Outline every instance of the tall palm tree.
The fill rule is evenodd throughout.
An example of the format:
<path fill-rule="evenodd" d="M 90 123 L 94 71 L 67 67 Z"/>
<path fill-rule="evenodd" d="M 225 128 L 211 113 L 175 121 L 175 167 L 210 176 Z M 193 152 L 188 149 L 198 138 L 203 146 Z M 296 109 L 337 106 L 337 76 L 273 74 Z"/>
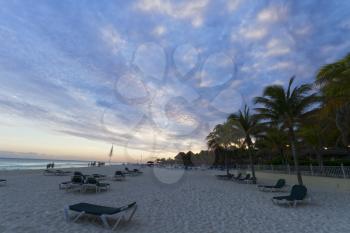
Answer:
<path fill-rule="evenodd" d="M 346 146 L 350 144 L 350 53 L 343 58 L 333 63 L 323 66 L 318 72 L 316 78 L 316 83 L 320 86 L 323 97 L 323 108 L 327 113 L 332 112 L 335 116 L 336 125 L 341 134 L 341 138 L 344 145 Z"/>
<path fill-rule="evenodd" d="M 209 133 L 210 134 L 206 137 L 207 141 L 207 144 L 210 149 L 216 149 L 220 147 L 224 147 L 225 161 L 225 165 L 227 174 L 229 174 L 229 170 L 228 161 L 227 151 L 231 145 L 233 140 L 233 137 L 232 130 L 228 122 L 224 122 L 223 124 L 219 124 L 214 127 L 213 131 Z"/>
<path fill-rule="evenodd" d="M 323 94 L 326 98 L 326 104 L 330 106 L 330 105 L 335 106 L 340 106 L 350 102 L 350 53 L 343 58 L 333 63 L 323 66 L 318 72 L 316 76 L 316 82 L 320 87 Z"/>
<path fill-rule="evenodd" d="M 256 179 L 253 158 L 253 139 L 252 141 L 253 136 L 257 133 L 258 125 L 258 121 L 256 117 L 254 115 L 250 114 L 250 110 L 248 106 L 246 105 L 245 105 L 243 110 L 239 110 L 237 114 L 232 114 L 228 117 L 228 121 L 231 125 L 236 138 L 241 138 L 242 140 L 242 145 L 246 147 L 248 150 L 249 157 L 252 174 L 254 180 Z"/>
<path fill-rule="evenodd" d="M 293 76 L 289 82 L 287 89 L 280 85 L 274 85 L 268 86 L 264 89 L 263 96 L 255 98 L 255 103 L 263 106 L 256 108 L 260 118 L 267 123 L 273 125 L 280 125 L 287 130 L 292 152 L 296 173 L 297 173 L 298 183 L 302 185 L 303 183 L 298 164 L 297 148 L 296 147 L 297 141 L 295 131 L 299 126 L 301 119 L 310 112 L 310 107 L 317 102 L 318 99 L 316 93 L 309 94 L 312 89 L 312 85 L 308 84 L 305 84 L 291 88 L 295 78 Z"/>

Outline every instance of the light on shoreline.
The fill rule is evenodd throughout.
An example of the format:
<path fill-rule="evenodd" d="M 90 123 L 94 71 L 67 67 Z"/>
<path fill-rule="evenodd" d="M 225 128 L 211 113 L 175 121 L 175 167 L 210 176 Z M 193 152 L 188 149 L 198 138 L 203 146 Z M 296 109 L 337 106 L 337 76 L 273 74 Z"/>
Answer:
<path fill-rule="evenodd" d="M 325 150 L 328 150 L 328 147 L 324 147 Z"/>

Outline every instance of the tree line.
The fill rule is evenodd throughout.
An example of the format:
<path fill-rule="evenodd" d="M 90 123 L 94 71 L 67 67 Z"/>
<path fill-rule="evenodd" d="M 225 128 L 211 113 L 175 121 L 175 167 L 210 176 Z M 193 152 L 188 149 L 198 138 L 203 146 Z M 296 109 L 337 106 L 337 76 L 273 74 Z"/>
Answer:
<path fill-rule="evenodd" d="M 287 86 L 279 85 L 270 85 L 264 88 L 261 96 L 255 97 L 250 105 L 245 105 L 238 111 L 229 115 L 223 123 L 216 125 L 206 138 L 208 149 L 196 154 L 190 151 L 186 153 L 181 152 L 173 159 L 161 159 L 157 162 L 170 164 L 179 163 L 189 166 L 204 164 L 210 164 L 214 166 L 225 166 L 228 173 L 230 167 L 240 163 L 249 163 L 252 170 L 252 176 L 255 177 L 254 165 L 258 163 L 276 162 L 293 165 L 297 175 L 299 184 L 304 184 L 299 170 L 300 160 L 304 164 L 307 159 L 310 164 L 316 161 L 321 170 L 325 164 L 324 155 L 331 159 L 326 162 L 328 166 L 332 161 L 340 158 L 344 160 L 349 155 L 350 147 L 350 53 L 343 58 L 333 63 L 325 65 L 318 70 L 314 82 L 296 85 L 294 76 L 290 78 Z"/>

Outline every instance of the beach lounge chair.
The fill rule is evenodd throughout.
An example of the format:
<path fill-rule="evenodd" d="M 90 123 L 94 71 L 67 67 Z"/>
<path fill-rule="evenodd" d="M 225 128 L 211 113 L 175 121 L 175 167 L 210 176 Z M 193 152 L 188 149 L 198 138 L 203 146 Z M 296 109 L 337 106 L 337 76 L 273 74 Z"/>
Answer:
<path fill-rule="evenodd" d="M 72 172 L 60 170 L 53 170 L 47 169 L 45 170 L 44 171 L 44 175 L 59 176 L 63 176 L 68 175 Z"/>
<path fill-rule="evenodd" d="M 275 185 L 258 185 L 257 188 L 261 191 L 278 192 L 280 192 L 287 191 L 289 187 L 286 183 L 285 179 L 278 179 Z"/>
<path fill-rule="evenodd" d="M 106 191 L 110 188 L 110 184 L 108 183 L 101 183 L 96 179 L 93 177 L 89 177 L 85 180 L 87 181 L 82 185 L 82 191 L 86 192 L 86 191 L 90 190 L 94 190 L 96 193 L 102 191 L 100 190 L 104 190 Z"/>
<path fill-rule="evenodd" d="M 121 171 L 116 171 L 113 177 L 113 180 L 117 181 L 121 181 L 125 180 L 125 176 L 123 172 Z"/>
<path fill-rule="evenodd" d="M 229 173 L 230 174 L 222 175 L 216 175 L 217 178 L 223 180 L 232 180 L 234 177 L 234 175 Z"/>
<path fill-rule="evenodd" d="M 242 175 L 240 172 L 235 178 L 234 176 L 232 180 L 236 181 L 240 179 L 241 179 Z"/>
<path fill-rule="evenodd" d="M 64 176 L 69 175 L 72 173 L 70 171 L 56 170 L 55 171 L 55 175 L 58 176 Z"/>
<path fill-rule="evenodd" d="M 0 179 L 0 185 L 4 185 L 7 184 L 7 180 L 3 179 Z"/>
<path fill-rule="evenodd" d="M 46 175 L 55 175 L 55 171 L 53 170 L 47 169 L 45 170 L 44 170 L 43 174 Z"/>
<path fill-rule="evenodd" d="M 82 191 L 82 186 L 84 183 L 84 177 L 82 176 L 73 176 L 71 179 L 71 181 L 63 182 L 59 184 L 59 189 L 66 189 L 67 191 L 70 190 L 74 191 L 79 190 L 77 191 Z"/>
<path fill-rule="evenodd" d="M 139 174 L 143 174 L 143 172 L 138 169 L 133 169 L 133 172 Z"/>
<path fill-rule="evenodd" d="M 305 186 L 301 185 L 294 185 L 292 188 L 290 195 L 286 196 L 277 196 L 272 198 L 272 202 L 275 204 L 280 204 L 285 203 L 289 205 L 294 207 L 299 203 L 304 201 L 306 197 L 307 193 L 307 189 Z"/>
<path fill-rule="evenodd" d="M 249 178 L 244 180 L 245 183 L 250 184 L 256 184 L 257 182 L 257 178 L 255 177 L 251 177 Z"/>
<path fill-rule="evenodd" d="M 125 170 L 124 174 L 127 175 L 132 176 L 136 176 L 140 174 L 131 170 L 128 169 L 130 168 L 126 167 Z"/>
<path fill-rule="evenodd" d="M 81 176 L 85 179 L 87 176 L 88 175 L 84 175 L 82 172 L 78 171 L 75 171 L 73 174 L 73 176 Z"/>
<path fill-rule="evenodd" d="M 237 179 L 238 182 L 242 183 L 249 179 L 250 179 L 251 175 L 250 174 L 246 174 L 246 176 L 242 178 Z"/>
<path fill-rule="evenodd" d="M 73 218 L 73 222 L 75 222 L 84 215 L 88 215 L 97 217 L 97 218 L 101 219 L 105 227 L 115 230 L 118 226 L 121 221 L 126 219 L 128 223 L 132 218 L 136 211 L 137 207 L 136 201 L 130 204 L 119 208 L 109 207 L 97 205 L 86 203 L 80 203 L 73 205 L 67 206 L 64 208 L 65 218 L 68 222 L 70 220 L 69 211 L 77 212 L 79 214 Z M 112 217 L 116 217 L 115 223 L 111 226 L 108 222 L 108 218 Z"/>
<path fill-rule="evenodd" d="M 106 175 L 96 174 L 92 174 L 91 176 L 98 180 L 102 180 L 106 179 Z"/>

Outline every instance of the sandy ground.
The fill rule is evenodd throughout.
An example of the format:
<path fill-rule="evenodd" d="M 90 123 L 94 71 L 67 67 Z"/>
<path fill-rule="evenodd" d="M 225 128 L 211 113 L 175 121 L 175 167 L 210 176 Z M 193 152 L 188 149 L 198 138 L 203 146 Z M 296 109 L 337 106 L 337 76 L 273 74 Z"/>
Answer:
<path fill-rule="evenodd" d="M 141 232 L 154 233 L 196 232 L 207 233 L 221 232 L 270 233 L 309 233 L 313 232 L 322 233 L 345 233 L 350 232 L 350 194 L 346 192 L 334 192 L 310 191 L 312 201 L 306 205 L 302 205 L 297 208 L 286 208 L 273 205 L 271 201 L 271 197 L 278 194 L 258 192 L 254 185 L 238 184 L 234 182 L 218 180 L 213 175 L 218 171 L 205 171 L 199 170 L 191 171 L 145 168 L 143 176 L 129 177 L 124 182 L 108 181 L 111 185 L 111 191 L 99 193 L 73 193 L 58 189 L 58 184 L 63 181 L 67 181 L 71 177 L 44 176 L 41 171 L 22 171 L 0 172 L 0 178 L 8 179 L 8 185 L 0 187 L 0 233 L 14 233 L 19 232 L 34 233 L 59 232 L 63 233 L 82 232 L 111 232 L 111 230 L 103 228 L 100 224 L 85 220 L 74 223 L 64 221 L 63 209 L 65 205 L 81 202 L 86 202 L 110 206 L 120 206 L 135 201 L 138 205 L 138 209 L 132 221 L 128 224 L 121 225 L 117 232 L 137 233 Z M 109 167 L 75 169 L 87 174 L 97 173 L 111 175 L 119 168 Z"/>

